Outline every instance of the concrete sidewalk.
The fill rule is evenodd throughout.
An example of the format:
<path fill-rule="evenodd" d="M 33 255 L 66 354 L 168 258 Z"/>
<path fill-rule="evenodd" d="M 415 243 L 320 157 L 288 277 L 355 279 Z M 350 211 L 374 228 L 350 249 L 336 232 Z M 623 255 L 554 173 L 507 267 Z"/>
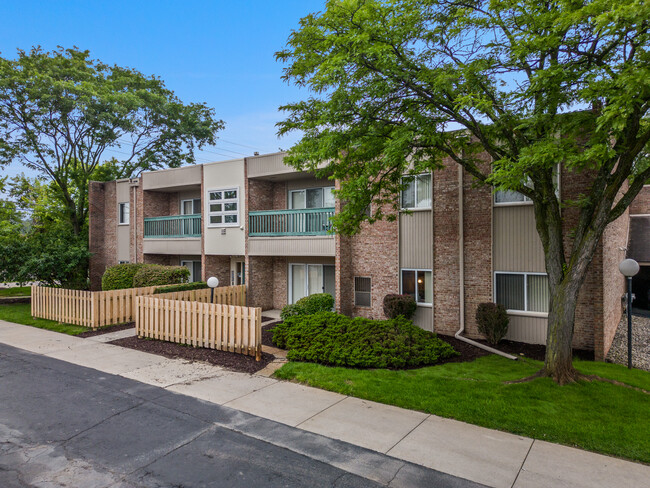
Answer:
<path fill-rule="evenodd" d="M 268 419 L 385 454 L 389 456 L 493 487 L 571 487 L 650 486 L 650 467 L 627 461 L 471 425 L 422 413 L 389 406 L 261 376 L 233 372 L 206 364 L 174 360 L 105 343 L 102 336 L 83 339 L 21 325 L 0 321 L 0 342 L 12 346 L 75 364 L 114 374 Z"/>

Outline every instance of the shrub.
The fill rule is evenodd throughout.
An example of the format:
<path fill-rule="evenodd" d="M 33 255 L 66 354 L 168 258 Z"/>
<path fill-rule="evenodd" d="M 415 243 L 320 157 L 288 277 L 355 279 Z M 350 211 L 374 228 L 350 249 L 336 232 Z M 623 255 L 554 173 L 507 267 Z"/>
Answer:
<path fill-rule="evenodd" d="M 492 303 L 482 303 L 477 306 L 476 319 L 479 332 L 484 335 L 486 339 L 490 344 L 495 345 L 507 334 L 509 322 L 509 318 L 504 305 Z"/>
<path fill-rule="evenodd" d="M 151 264 L 144 266 L 134 275 L 133 282 L 133 287 L 142 287 L 160 285 L 167 285 L 181 283 L 186 283 L 189 278 L 190 270 L 184 266 L 167 266 Z"/>
<path fill-rule="evenodd" d="M 291 360 L 313 362 L 328 365 L 343 366 L 359 368 L 403 368 L 416 367 L 434 364 L 440 360 L 457 354 L 449 344 L 441 340 L 433 333 L 419 328 L 403 317 L 387 320 L 373 320 L 360 317 L 353 318 L 331 312 L 320 312 L 313 315 L 301 315 L 290 317 L 274 329 L 273 342 L 279 347 L 288 349 L 287 358 Z"/>
<path fill-rule="evenodd" d="M 388 294 L 384 297 L 383 304 L 383 310 L 386 317 L 392 319 L 402 316 L 408 319 L 412 318 L 417 308 L 417 305 L 413 297 L 409 295 L 392 294 Z"/>
<path fill-rule="evenodd" d="M 207 282 L 193 282 L 191 283 L 185 283 L 160 287 L 154 290 L 153 294 L 159 294 L 164 293 L 184 291 L 199 289 L 203 289 L 208 288 Z"/>
<path fill-rule="evenodd" d="M 132 288 L 135 274 L 145 265 L 142 263 L 128 263 L 124 264 L 119 264 L 107 268 L 102 278 L 102 290 L 111 290 Z"/>
<path fill-rule="evenodd" d="M 332 311 L 334 306 L 334 299 L 332 295 L 327 293 L 318 293 L 320 294 L 315 294 L 304 297 L 298 300 L 296 304 L 301 307 L 305 315 L 309 315 L 326 311 Z"/>
<path fill-rule="evenodd" d="M 281 320 L 285 320 L 289 317 L 300 315 L 309 315 L 320 312 L 327 311 L 332 311 L 334 306 L 334 299 L 332 295 L 327 293 L 320 293 L 307 296 L 300 299 L 294 304 L 286 305 L 282 310 L 280 316 Z"/>

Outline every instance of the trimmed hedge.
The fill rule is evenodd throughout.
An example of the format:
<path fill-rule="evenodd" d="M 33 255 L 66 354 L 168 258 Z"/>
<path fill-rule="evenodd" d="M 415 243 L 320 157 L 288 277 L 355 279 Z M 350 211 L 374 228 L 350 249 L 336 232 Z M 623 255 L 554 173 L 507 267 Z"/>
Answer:
<path fill-rule="evenodd" d="M 108 267 L 102 277 L 102 291 L 131 288 L 133 287 L 133 281 L 135 274 L 146 264 L 140 263 L 128 263 L 124 264 L 120 264 Z"/>
<path fill-rule="evenodd" d="M 133 277 L 133 287 L 141 287 L 161 285 L 168 285 L 181 283 L 185 283 L 189 280 L 190 270 L 184 266 L 167 266 L 151 264 L 141 268 Z"/>
<path fill-rule="evenodd" d="M 290 317 L 302 315 L 309 315 L 320 312 L 328 311 L 332 311 L 334 306 L 334 298 L 331 294 L 325 293 L 320 293 L 318 294 L 314 294 L 301 298 L 294 304 L 286 305 L 282 310 L 280 316 L 283 321 Z"/>
<path fill-rule="evenodd" d="M 287 358 L 291 360 L 359 368 L 409 368 L 435 364 L 441 359 L 450 357 L 458 354 L 449 344 L 441 340 L 433 333 L 421 329 L 402 316 L 388 320 L 373 320 L 360 317 L 352 318 L 331 312 L 320 312 L 313 315 L 294 316 L 288 318 L 274 329 L 273 342 L 279 347 L 288 349 Z"/>
<path fill-rule="evenodd" d="M 390 319 L 396 318 L 403 315 L 406 319 L 410 319 L 415 313 L 417 308 L 417 304 L 415 300 L 411 295 L 403 294 L 404 295 L 396 294 L 388 294 L 384 297 L 383 304 L 383 310 L 386 317 Z"/>
<path fill-rule="evenodd" d="M 186 283 L 174 285 L 164 286 L 158 288 L 152 293 L 157 294 L 184 291 L 199 289 L 203 289 L 208 288 L 207 282 L 193 282 L 191 283 Z"/>

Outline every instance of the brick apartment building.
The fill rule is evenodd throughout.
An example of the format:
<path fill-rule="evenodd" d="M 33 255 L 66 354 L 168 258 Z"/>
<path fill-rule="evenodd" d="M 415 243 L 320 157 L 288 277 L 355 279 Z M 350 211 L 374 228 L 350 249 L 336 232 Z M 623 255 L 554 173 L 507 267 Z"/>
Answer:
<path fill-rule="evenodd" d="M 89 191 L 90 215 L 91 287 L 98 290 L 105 267 L 122 262 L 141 262 L 189 266 L 194 282 L 215 275 L 222 284 L 248 284 L 249 305 L 276 310 L 311 293 L 328 292 L 335 296 L 337 310 L 350 315 L 383 318 L 382 301 L 386 293 L 411 293 L 419 304 L 413 321 L 423 328 L 452 336 L 463 324 L 468 337 L 479 337 L 474 317 L 478 303 L 496 301 L 506 304 L 510 318 L 509 339 L 531 343 L 545 343 L 549 292 L 541 243 L 536 232 L 532 204 L 520 194 L 508 192 L 493 194 L 489 188 L 473 186 L 472 177 L 453 164 L 433 173 L 409 177 L 409 187 L 401 194 L 402 207 L 411 211 L 399 214 L 397 221 L 363 225 L 360 234 L 350 237 L 329 234 L 329 220 L 339 205 L 331 193 L 336 183 L 283 165 L 284 152 L 227 161 L 145 173 L 140 178 L 107 182 L 91 182 Z M 621 317 L 624 282 L 617 265 L 625 257 L 629 234 L 642 265 L 650 265 L 650 253 L 643 254 L 645 229 L 650 229 L 650 186 L 645 189 L 628 212 L 607 228 L 580 295 L 576 316 L 574 347 L 593 350 L 598 360 L 606 355 Z M 573 198 L 587 187 L 587 179 L 578 175 L 560 171 L 558 186 L 563 198 Z M 578 214 L 569 208 L 564 213 L 567 241 Z"/>

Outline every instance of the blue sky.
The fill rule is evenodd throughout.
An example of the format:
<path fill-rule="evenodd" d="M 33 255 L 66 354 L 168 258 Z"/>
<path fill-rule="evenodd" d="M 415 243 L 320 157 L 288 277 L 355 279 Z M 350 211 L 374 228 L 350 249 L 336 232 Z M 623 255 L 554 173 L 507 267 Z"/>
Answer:
<path fill-rule="evenodd" d="M 263 153 L 289 148 L 297 139 L 298 135 L 277 139 L 275 123 L 283 117 L 277 110 L 279 105 L 305 97 L 306 93 L 281 81 L 282 65 L 275 61 L 274 53 L 284 47 L 292 29 L 298 28 L 300 17 L 323 9 L 325 0 L 275 1 L 155 1 L 145 0 L 101 2 L 49 0 L 37 1 L 20 1 L 4 2 L 0 22 L 0 54 L 6 58 L 14 58 L 17 48 L 28 50 L 37 44 L 49 51 L 58 45 L 88 49 L 93 57 L 107 63 L 134 68 L 146 74 L 160 76 L 183 102 L 206 102 L 227 125 L 216 148 L 199 155 L 199 162 L 227 159 L 256 151 Z M 16 164 L 6 169 L 12 175 L 21 172 L 23 168 Z"/>

